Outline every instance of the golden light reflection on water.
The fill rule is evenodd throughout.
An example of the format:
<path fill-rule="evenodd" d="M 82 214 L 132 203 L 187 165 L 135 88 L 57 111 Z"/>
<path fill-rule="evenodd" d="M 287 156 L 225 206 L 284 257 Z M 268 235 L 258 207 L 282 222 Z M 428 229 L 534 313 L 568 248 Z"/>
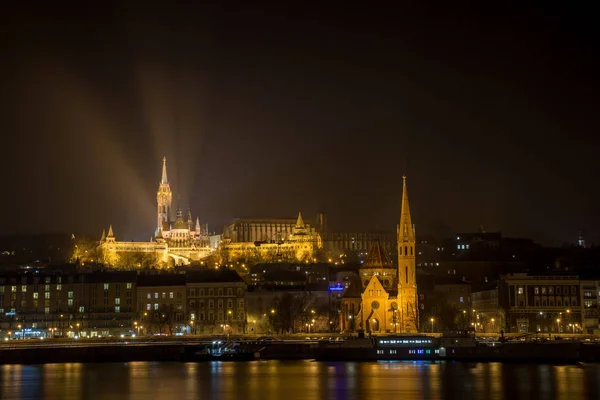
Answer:
<path fill-rule="evenodd" d="M 600 374 L 600 365 L 570 366 L 526 365 L 491 363 L 487 364 L 411 362 L 347 363 L 324 363 L 308 361 L 255 361 L 244 363 L 154 363 L 150 362 L 99 364 L 53 364 L 33 366 L 6 365 L 0 367 L 0 396 L 1 400 L 26 398 L 37 399 L 141 399 L 145 400 L 215 398 L 223 400 L 244 399 L 270 400 L 321 399 L 388 399 L 392 397 L 400 399 L 479 398 L 483 399 L 518 398 L 550 398 L 565 399 L 600 398 L 597 379 Z"/>

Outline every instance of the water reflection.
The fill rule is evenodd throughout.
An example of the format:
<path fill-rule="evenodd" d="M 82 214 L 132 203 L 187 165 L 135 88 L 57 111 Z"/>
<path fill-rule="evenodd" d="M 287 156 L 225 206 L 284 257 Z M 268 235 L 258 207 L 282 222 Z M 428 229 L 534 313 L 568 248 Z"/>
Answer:
<path fill-rule="evenodd" d="M 563 399 L 574 398 L 600 398 L 600 365 L 563 366 L 484 363 L 480 364 L 460 363 L 398 362 L 358 363 L 322 363 L 306 361 L 257 361 L 245 363 L 157 363 L 147 362 L 108 364 L 53 364 L 26 366 L 12 365 L 0 366 L 0 399 L 94 399 L 98 398 L 155 400 L 212 398 L 224 400 L 243 399 L 271 400 L 318 399 L 372 399 L 396 397 L 404 399 L 423 398 L 431 399 L 446 398 L 476 399 L 525 398 Z"/>

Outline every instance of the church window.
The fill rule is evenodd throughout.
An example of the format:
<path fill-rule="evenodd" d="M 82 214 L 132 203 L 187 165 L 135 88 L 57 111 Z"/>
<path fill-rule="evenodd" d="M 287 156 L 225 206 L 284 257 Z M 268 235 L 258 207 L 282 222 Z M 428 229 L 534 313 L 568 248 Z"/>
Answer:
<path fill-rule="evenodd" d="M 411 245 L 410 250 L 410 254 L 412 257 L 413 253 L 413 248 Z"/>
<path fill-rule="evenodd" d="M 408 268 L 406 265 L 405 269 L 406 283 L 407 285 L 408 283 Z"/>
<path fill-rule="evenodd" d="M 404 255 L 408 255 L 407 246 L 405 246 L 404 249 Z"/>

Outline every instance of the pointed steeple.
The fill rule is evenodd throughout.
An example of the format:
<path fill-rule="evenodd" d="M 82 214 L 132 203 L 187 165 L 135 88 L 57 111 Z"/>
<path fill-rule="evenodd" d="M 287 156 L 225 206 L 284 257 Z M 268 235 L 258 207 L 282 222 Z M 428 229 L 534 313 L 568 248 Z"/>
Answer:
<path fill-rule="evenodd" d="M 108 235 L 107 233 L 107 238 L 111 238 L 115 236 L 114 235 L 112 225 L 110 225 L 109 228 Z"/>
<path fill-rule="evenodd" d="M 411 220 L 411 216 L 410 212 L 408 196 L 407 191 L 406 176 L 403 176 L 403 189 L 400 221 L 399 232 L 399 241 L 408 241 L 413 242 L 415 239 L 414 227 Z"/>
<path fill-rule="evenodd" d="M 163 161 L 162 174 L 161 184 L 168 184 L 167 174 L 166 161 L 166 157 L 163 157 Z"/>
<path fill-rule="evenodd" d="M 190 207 L 188 207 L 188 211 L 187 222 L 191 225 L 193 222 L 191 211 Z"/>
<path fill-rule="evenodd" d="M 201 226 L 200 228 L 199 218 L 197 217 L 196 221 L 195 230 L 197 234 L 200 234 Z"/>
<path fill-rule="evenodd" d="M 305 225 L 302 216 L 301 212 L 300 211 L 297 218 L 296 227 L 297 228 L 305 228 Z"/>
<path fill-rule="evenodd" d="M 105 240 L 106 236 L 106 233 L 104 229 L 103 229 L 101 238 L 100 240 L 101 242 Z"/>

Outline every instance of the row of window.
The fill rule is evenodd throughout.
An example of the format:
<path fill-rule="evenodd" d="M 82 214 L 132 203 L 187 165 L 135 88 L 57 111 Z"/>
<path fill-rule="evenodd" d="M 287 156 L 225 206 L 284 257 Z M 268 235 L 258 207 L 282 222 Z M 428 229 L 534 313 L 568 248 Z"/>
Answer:
<path fill-rule="evenodd" d="M 557 287 L 551 286 L 534 286 L 534 294 L 539 295 L 539 294 L 546 295 L 544 294 L 552 295 L 556 294 L 557 295 L 565 294 L 569 294 L 569 286 L 555 286 Z M 570 293 L 573 295 L 577 294 L 577 286 L 570 286 Z M 524 286 L 518 286 L 517 291 L 519 295 L 524 295 Z"/>
<path fill-rule="evenodd" d="M 147 303 L 146 306 L 146 310 L 149 311 L 153 311 L 151 310 L 158 311 L 159 311 L 159 303 L 154 303 L 154 307 L 152 309 L 152 305 L 151 303 Z M 178 310 L 182 310 L 183 308 L 181 303 L 180 303 L 176 305 L 176 309 Z M 140 310 L 141 308 L 142 304 L 141 306 L 140 304 Z M 165 306 L 163 303 L 163 307 Z"/>
<path fill-rule="evenodd" d="M 182 298 L 182 293 L 180 292 L 175 292 L 177 293 L 171 292 L 162 292 L 161 297 L 159 298 L 165 299 L 167 298 L 167 293 L 169 299 L 174 299 L 176 296 L 177 300 Z M 154 298 L 158 300 L 159 296 L 159 292 L 155 292 L 154 294 Z M 146 298 L 148 299 L 152 299 L 152 294 L 148 292 Z"/>
<path fill-rule="evenodd" d="M 535 296 L 534 301 L 534 306 L 538 307 L 540 306 L 545 307 L 543 306 L 558 307 L 571 307 L 569 306 L 576 307 L 577 305 L 577 298 L 573 297 L 570 299 L 566 297 L 564 299 L 559 297 L 555 299 L 554 297 L 546 298 L 541 299 Z M 520 306 L 524 306 L 524 301 L 520 300 L 519 303 Z"/>
<path fill-rule="evenodd" d="M 206 293 L 208 293 L 209 298 L 210 297 L 214 296 L 214 289 L 212 288 L 207 289 L 207 292 L 205 291 L 206 290 L 202 288 L 198 290 L 198 297 L 204 297 Z M 191 288 L 193 289 L 189 289 L 189 294 L 188 292 L 189 297 L 196 297 L 196 289 Z M 227 296 L 233 296 L 234 290 L 233 288 L 227 288 L 226 290 Z M 217 290 L 217 296 L 222 297 L 224 292 L 224 289 L 220 288 L 218 289 Z M 238 297 L 243 296 L 243 289 L 239 288 L 237 290 L 237 295 Z"/>
<path fill-rule="evenodd" d="M 220 321 L 226 322 L 231 320 L 234 315 L 232 314 L 227 314 L 227 318 L 225 318 L 225 313 L 221 311 L 218 311 L 216 321 L 214 317 L 215 316 L 214 312 L 210 311 L 206 314 L 207 318 L 205 319 L 205 313 L 201 311 L 198 314 L 197 320 L 202 323 L 202 322 L 207 321 L 209 322 Z M 237 316 L 236 320 L 244 320 L 244 312 L 238 312 L 236 316 Z M 195 315 L 192 315 L 192 319 L 195 320 Z"/>
<path fill-rule="evenodd" d="M 232 310 L 233 306 L 233 300 L 228 298 L 227 303 L 227 308 Z M 198 308 L 203 310 L 205 306 L 205 302 L 201 299 L 198 303 Z M 208 308 L 210 309 L 214 308 L 214 300 L 209 298 L 208 303 Z M 196 307 L 196 303 L 193 299 L 189 303 L 190 310 L 191 309 L 195 309 Z M 217 308 L 223 308 L 223 299 L 218 299 L 217 302 Z M 242 299 L 238 299 L 238 307 L 242 308 L 243 306 L 244 308 L 244 300 Z"/>

